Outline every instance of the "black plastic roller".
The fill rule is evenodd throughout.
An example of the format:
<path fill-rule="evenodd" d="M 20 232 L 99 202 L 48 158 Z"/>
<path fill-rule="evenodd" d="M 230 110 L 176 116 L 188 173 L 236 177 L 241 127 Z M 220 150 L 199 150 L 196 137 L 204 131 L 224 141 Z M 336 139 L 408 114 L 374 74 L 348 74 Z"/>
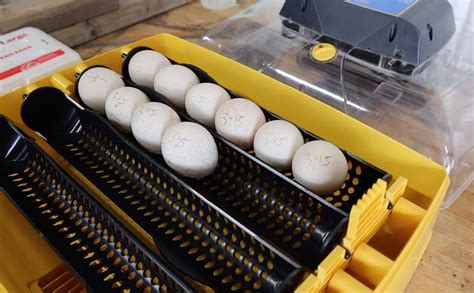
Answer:
<path fill-rule="evenodd" d="M 207 198 L 208 194 L 202 195 L 170 171 L 161 157 L 148 155 L 125 136 L 114 129 L 106 119 L 93 112 L 81 109 L 57 89 L 50 88 L 35 90 L 27 96 L 22 107 L 22 117 L 29 127 L 41 133 L 52 146 L 118 206 L 150 234 L 161 252 L 173 265 L 184 273 L 220 292 L 247 290 L 258 291 L 287 291 L 293 289 L 300 281 L 303 274 L 302 268 L 278 249 L 258 236 L 239 221 L 224 212 Z M 60 112 L 46 108 L 41 110 L 42 115 L 38 115 L 38 107 L 45 104 L 47 99 L 53 103 L 61 98 L 71 107 Z M 64 131 L 62 133 L 45 128 L 44 125 L 49 125 Z M 76 121 L 72 128 L 69 121 Z M 68 113 L 75 113 L 72 117 Z"/>
<path fill-rule="evenodd" d="M 17 128 L 6 118 L 0 115 L 0 187 L 4 192 L 85 284 L 90 292 L 122 292 L 127 290 L 145 292 L 189 292 L 193 291 L 185 279 L 162 259 L 155 255 L 111 215 L 89 194 L 80 187 L 53 162 L 51 158 Z M 67 115 L 71 112 L 63 112 Z"/>

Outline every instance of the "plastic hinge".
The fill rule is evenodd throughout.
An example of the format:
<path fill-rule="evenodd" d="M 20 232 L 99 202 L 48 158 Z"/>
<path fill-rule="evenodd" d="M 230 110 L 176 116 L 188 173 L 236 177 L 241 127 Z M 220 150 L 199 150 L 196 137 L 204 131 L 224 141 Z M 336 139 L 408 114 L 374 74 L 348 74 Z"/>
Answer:
<path fill-rule="evenodd" d="M 25 87 L 25 96 L 37 89 L 39 86 L 37 84 L 33 83 L 30 84 Z"/>
<path fill-rule="evenodd" d="M 323 292 L 327 287 L 330 281 L 338 272 L 342 271 L 348 266 L 351 261 L 347 259 L 347 255 L 353 254 L 360 245 L 367 242 L 380 228 L 386 221 L 390 213 L 389 207 L 396 203 L 403 194 L 407 185 L 407 179 L 400 177 L 392 183 L 388 191 L 386 181 L 379 179 L 356 204 L 352 207 L 346 236 L 343 240 L 343 246 L 337 246 L 324 260 L 319 266 L 315 274 L 308 276 L 300 286 L 294 292 L 299 293 L 307 292 L 310 293 Z"/>
<path fill-rule="evenodd" d="M 341 269 L 345 269 L 349 263 L 345 256 L 347 252 L 344 248 L 340 246 L 336 246 L 328 256 L 319 264 L 316 274 L 311 275 L 305 278 L 304 282 L 295 290 L 295 293 L 314 293 L 323 291 L 327 286 L 329 282 L 332 277 L 337 271 Z"/>
<path fill-rule="evenodd" d="M 123 58 L 125 58 L 132 49 L 133 48 L 127 45 L 122 47 L 121 46 L 121 51 L 120 51 L 122 59 Z"/>
<path fill-rule="evenodd" d="M 404 193 L 407 185 L 407 179 L 403 177 L 399 177 L 391 186 L 387 191 L 386 193 L 386 197 L 390 202 L 393 205 L 391 206 L 395 205 Z"/>
<path fill-rule="evenodd" d="M 379 229 L 386 220 L 390 212 L 388 208 L 390 203 L 388 199 L 385 196 L 387 189 L 387 182 L 380 179 L 358 200 L 357 204 L 352 207 L 350 212 L 347 233 L 343 240 L 342 246 L 352 253 L 353 253 L 361 243 L 366 242 Z"/>
<path fill-rule="evenodd" d="M 82 72 L 88 68 L 88 67 L 89 66 L 84 63 L 80 63 L 76 65 L 74 71 L 77 77 L 78 76 L 82 73 Z"/>
<path fill-rule="evenodd" d="M 65 93 L 69 96 L 73 96 L 72 95 L 74 91 L 74 82 L 71 81 L 63 75 L 59 73 L 56 73 L 51 76 L 51 84 Z"/>

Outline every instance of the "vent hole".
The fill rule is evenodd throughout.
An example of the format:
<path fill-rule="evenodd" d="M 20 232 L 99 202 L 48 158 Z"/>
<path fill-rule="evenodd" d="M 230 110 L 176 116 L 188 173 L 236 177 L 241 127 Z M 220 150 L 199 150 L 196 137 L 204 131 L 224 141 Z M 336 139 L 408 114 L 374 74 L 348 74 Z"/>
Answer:
<path fill-rule="evenodd" d="M 427 25 L 428 33 L 430 41 L 434 40 L 433 39 L 433 26 L 432 28 L 431 24 L 428 23 Z"/>
<path fill-rule="evenodd" d="M 304 12 L 305 12 L 305 11 L 307 7 L 307 2 L 308 2 L 307 0 L 303 0 L 301 4 L 301 11 Z"/>
<path fill-rule="evenodd" d="M 398 27 L 397 23 L 393 23 L 391 28 L 390 30 L 389 37 L 389 41 L 391 44 L 394 40 L 397 34 L 398 28 Z"/>

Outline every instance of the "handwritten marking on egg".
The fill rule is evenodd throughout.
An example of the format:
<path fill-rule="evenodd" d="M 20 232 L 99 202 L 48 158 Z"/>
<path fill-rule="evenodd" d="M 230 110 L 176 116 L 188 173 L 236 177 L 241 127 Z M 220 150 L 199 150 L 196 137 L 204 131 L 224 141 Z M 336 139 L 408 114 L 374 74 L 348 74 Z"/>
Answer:
<path fill-rule="evenodd" d="M 130 134 L 131 130 L 131 125 L 132 115 L 136 108 L 150 101 L 147 96 L 141 91 L 135 88 L 131 87 L 121 87 L 111 92 L 107 98 L 105 107 L 107 118 L 117 127 L 121 130 Z"/>
<path fill-rule="evenodd" d="M 77 89 L 81 99 L 86 106 L 101 113 L 105 113 L 105 105 L 108 95 L 115 89 L 126 86 L 125 85 L 119 74 L 107 68 L 101 67 L 95 67 L 87 70 L 79 79 Z"/>
<path fill-rule="evenodd" d="M 149 151 L 156 154 L 161 154 L 162 139 L 165 132 L 172 126 L 180 122 L 181 121 L 177 113 L 170 107 L 162 103 L 151 102 L 142 105 L 135 110 L 132 116 L 131 125 L 132 133 L 139 144 Z"/>
<path fill-rule="evenodd" d="M 153 88 L 154 83 L 154 79 L 158 71 L 163 68 L 172 64 L 170 62 L 166 57 L 160 53 L 152 50 L 144 50 L 136 53 L 130 60 L 128 67 L 128 72 L 132 81 L 139 85 L 142 85 Z"/>
<path fill-rule="evenodd" d="M 191 70 L 184 66 L 180 65 L 171 65 L 163 68 L 158 71 L 155 77 L 154 82 L 154 90 L 163 95 L 174 105 L 181 109 L 185 109 L 185 98 L 187 93 L 191 88 L 200 83 L 199 79 L 195 73 Z"/>
<path fill-rule="evenodd" d="M 345 182 L 348 171 L 347 161 L 341 150 L 331 143 L 324 141 L 312 141 L 302 146 L 296 153 L 293 159 L 292 165 L 292 169 L 295 180 L 314 192 L 319 195 L 325 196 L 331 194 L 340 188 L 341 185 Z"/>
<path fill-rule="evenodd" d="M 215 119 L 215 126 L 218 133 L 240 147 L 246 149 L 252 146 L 255 135 L 258 129 L 266 122 L 264 114 L 260 108 L 253 102 L 249 100 L 241 98 L 237 98 L 226 102 L 219 107 Z"/>
<path fill-rule="evenodd" d="M 215 128 L 215 116 L 218 109 L 222 104 L 231 99 L 226 90 L 218 85 L 210 83 L 201 83 L 191 88 L 186 95 L 185 105 L 187 113 L 199 122 L 210 128 Z"/>
<path fill-rule="evenodd" d="M 256 132 L 254 143 L 254 148 L 256 156 L 273 167 L 279 170 L 285 170 L 290 168 L 292 163 L 293 158 L 297 150 L 305 143 L 302 135 L 296 126 L 286 121 L 280 120 L 275 120 L 266 123 Z"/>
<path fill-rule="evenodd" d="M 206 128 L 196 123 L 188 122 L 183 122 L 174 125 L 168 129 L 163 137 L 162 148 L 162 152 L 165 162 L 174 170 L 179 174 L 188 177 L 199 179 L 207 176 L 213 173 L 217 166 L 218 160 L 218 153 L 217 146 L 213 137 Z"/>

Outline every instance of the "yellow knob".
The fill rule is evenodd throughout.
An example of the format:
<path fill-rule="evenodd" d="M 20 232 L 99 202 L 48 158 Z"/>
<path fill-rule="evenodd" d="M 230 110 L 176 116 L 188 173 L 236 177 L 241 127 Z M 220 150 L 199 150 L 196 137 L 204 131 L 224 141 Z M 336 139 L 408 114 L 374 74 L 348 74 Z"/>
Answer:
<path fill-rule="evenodd" d="M 337 49 L 334 45 L 327 43 L 321 43 L 312 47 L 310 51 L 310 55 L 312 59 L 318 62 L 325 63 L 329 62 L 335 59 L 337 55 Z"/>

